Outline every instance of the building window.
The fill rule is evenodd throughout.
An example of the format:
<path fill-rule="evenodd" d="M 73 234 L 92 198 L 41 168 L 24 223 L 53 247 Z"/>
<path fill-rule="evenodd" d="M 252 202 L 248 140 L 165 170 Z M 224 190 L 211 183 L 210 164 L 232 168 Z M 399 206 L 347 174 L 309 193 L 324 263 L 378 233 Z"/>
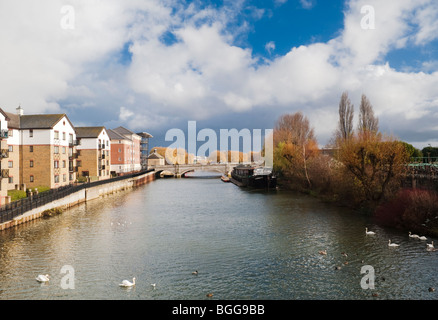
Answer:
<path fill-rule="evenodd" d="M 66 182 L 66 174 L 63 174 L 63 182 Z"/>
<path fill-rule="evenodd" d="M 54 146 L 54 152 L 55 154 L 59 154 L 59 146 Z"/>
<path fill-rule="evenodd" d="M 66 160 L 64 160 L 62 161 L 63 167 L 64 168 L 66 168 Z"/>
<path fill-rule="evenodd" d="M 69 134 L 69 143 L 73 143 L 73 134 Z"/>
<path fill-rule="evenodd" d="M 120 158 L 119 156 L 118 161 L 121 161 L 121 157 Z"/>
<path fill-rule="evenodd" d="M 13 135 L 13 131 L 14 130 L 10 129 L 8 131 L 8 137 L 12 137 Z"/>
<path fill-rule="evenodd" d="M 82 160 L 77 160 L 76 165 L 77 163 L 77 167 L 81 167 L 82 166 L 81 161 Z"/>
<path fill-rule="evenodd" d="M 33 129 L 30 129 L 29 132 L 29 137 L 33 137 Z"/>
<path fill-rule="evenodd" d="M 72 181 L 73 179 L 73 175 L 71 172 L 69 175 L 69 180 Z"/>
<path fill-rule="evenodd" d="M 121 153 L 121 148 L 120 149 L 119 147 L 118 152 Z"/>
<path fill-rule="evenodd" d="M 58 131 L 54 131 L 54 137 L 55 139 L 59 139 L 59 132 Z"/>
<path fill-rule="evenodd" d="M 13 161 L 8 161 L 8 168 L 13 168 Z"/>
<path fill-rule="evenodd" d="M 64 132 L 62 134 L 64 142 L 66 139 L 66 133 Z"/>
<path fill-rule="evenodd" d="M 29 152 L 33 152 L 33 146 L 29 146 Z"/>
<path fill-rule="evenodd" d="M 30 182 L 34 182 L 34 177 L 32 174 L 30 177 L 30 181 L 29 179 Z"/>
<path fill-rule="evenodd" d="M 8 147 L 8 151 L 11 152 L 13 152 L 13 145 L 9 145 Z"/>
<path fill-rule="evenodd" d="M 59 162 L 60 161 L 56 160 L 54 162 L 54 168 L 59 168 Z"/>
<path fill-rule="evenodd" d="M 10 176 L 8 178 L 8 183 L 13 183 L 13 178 L 14 177 Z"/>
<path fill-rule="evenodd" d="M 55 175 L 54 177 L 54 181 L 55 183 L 59 183 L 59 175 Z"/>
<path fill-rule="evenodd" d="M 64 145 L 62 148 L 62 154 L 66 154 L 66 148 Z"/>
<path fill-rule="evenodd" d="M 30 167 L 34 167 L 34 161 L 32 160 L 30 160 Z"/>

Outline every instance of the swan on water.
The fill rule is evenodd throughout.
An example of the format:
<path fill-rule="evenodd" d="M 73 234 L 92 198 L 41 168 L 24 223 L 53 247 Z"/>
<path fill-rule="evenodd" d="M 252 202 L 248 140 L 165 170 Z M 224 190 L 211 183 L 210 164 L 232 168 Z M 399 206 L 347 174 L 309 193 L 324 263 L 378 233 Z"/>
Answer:
<path fill-rule="evenodd" d="M 49 275 L 47 274 L 45 275 L 38 275 L 38 277 L 36 277 L 36 280 L 40 282 L 48 282 L 49 280 Z"/>
<path fill-rule="evenodd" d="M 427 244 L 427 248 L 429 249 L 433 249 L 434 248 L 434 244 L 432 240 L 431 244 Z"/>
<path fill-rule="evenodd" d="M 415 234 L 412 234 L 409 230 L 409 237 L 412 238 L 419 238 L 419 235 Z"/>
<path fill-rule="evenodd" d="M 131 282 L 127 280 L 123 280 L 121 284 L 119 284 L 119 286 L 124 287 L 130 287 L 135 286 L 135 277 L 134 277 L 132 282 Z"/>
<path fill-rule="evenodd" d="M 399 244 L 391 243 L 391 240 L 388 241 L 388 246 L 393 247 L 399 247 L 400 245 Z"/>
<path fill-rule="evenodd" d="M 370 231 L 369 232 L 367 227 L 366 230 L 366 234 L 369 235 L 374 235 L 375 233 L 376 232 Z"/>
<path fill-rule="evenodd" d="M 198 275 L 198 271 L 197 270 L 191 273 L 194 275 Z"/>
<path fill-rule="evenodd" d="M 417 239 L 423 240 L 427 240 L 428 239 L 424 236 L 421 236 Z"/>

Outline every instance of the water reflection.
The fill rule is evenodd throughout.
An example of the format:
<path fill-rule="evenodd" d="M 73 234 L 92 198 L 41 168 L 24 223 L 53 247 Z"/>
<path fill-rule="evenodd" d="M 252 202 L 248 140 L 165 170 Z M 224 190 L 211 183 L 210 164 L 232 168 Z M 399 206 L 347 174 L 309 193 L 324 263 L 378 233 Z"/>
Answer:
<path fill-rule="evenodd" d="M 214 292 L 213 299 L 437 299 L 437 292 L 428 292 L 428 287 L 437 287 L 436 263 L 437 252 L 426 252 L 424 241 L 409 238 L 407 234 L 373 225 L 368 219 L 349 210 L 320 202 L 310 197 L 282 191 L 249 191 L 215 179 L 162 179 L 132 191 L 123 192 L 81 205 L 49 219 L 43 219 L 0 233 L 0 299 L 206 299 L 206 293 Z M 376 275 L 376 290 L 363 290 L 360 285 L 361 276 L 360 270 L 363 265 L 372 265 Z M 60 272 L 63 265 L 71 265 L 74 269 L 75 288 L 70 290 L 61 289 L 60 282 L 64 275 Z M 136 277 L 136 286 L 127 290 L 118 286 L 121 280 Z M 37 274 L 47 274 L 52 276 L 48 284 L 42 285 L 34 280 Z M 401 244 L 400 248 L 387 248 L 388 239 Z M 365 236 L 365 226 L 377 233 L 373 236 Z M 327 250 L 327 255 L 319 255 L 319 250 Z M 197 276 L 191 275 L 194 270 L 200 271 Z"/>

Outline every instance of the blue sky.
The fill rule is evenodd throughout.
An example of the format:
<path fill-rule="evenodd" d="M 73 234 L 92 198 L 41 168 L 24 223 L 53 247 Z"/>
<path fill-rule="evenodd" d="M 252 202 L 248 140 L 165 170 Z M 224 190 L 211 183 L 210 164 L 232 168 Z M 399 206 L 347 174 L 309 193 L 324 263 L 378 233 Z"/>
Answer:
<path fill-rule="evenodd" d="M 199 129 L 272 128 L 281 114 L 302 111 L 311 121 L 321 146 L 329 141 L 336 127 L 338 102 L 343 91 L 347 91 L 357 110 L 361 94 L 367 94 L 380 120 L 380 129 L 420 148 L 429 144 L 438 146 L 438 3 L 434 0 L 242 0 L 228 1 L 130 0 L 80 1 L 48 0 L 36 3 L 30 0 L 0 2 L 0 70 L 0 104 L 3 109 L 13 112 L 20 103 L 27 114 L 65 112 L 76 126 L 104 125 L 110 129 L 122 125 L 135 131 L 147 131 L 154 135 L 154 145 L 165 145 L 164 134 L 171 128 L 186 129 L 188 120 L 197 120 Z M 367 6 L 373 8 L 374 29 L 364 29 L 361 23 L 367 13 L 360 11 Z"/>

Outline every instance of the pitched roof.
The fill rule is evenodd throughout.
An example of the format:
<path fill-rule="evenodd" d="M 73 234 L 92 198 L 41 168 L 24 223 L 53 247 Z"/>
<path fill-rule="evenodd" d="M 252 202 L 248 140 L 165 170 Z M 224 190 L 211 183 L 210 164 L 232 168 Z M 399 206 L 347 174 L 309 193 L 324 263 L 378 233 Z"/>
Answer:
<path fill-rule="evenodd" d="M 159 154 L 155 152 L 151 154 L 146 158 L 151 159 L 164 159 L 164 157 Z"/>
<path fill-rule="evenodd" d="M 7 116 L 9 118 L 8 121 L 8 128 L 19 129 L 20 127 L 20 118 L 18 114 L 8 112 L 4 112 Z"/>
<path fill-rule="evenodd" d="M 19 120 L 19 129 L 50 129 L 54 127 L 64 116 L 73 128 L 74 128 L 73 124 L 71 123 L 66 114 L 36 114 L 34 115 L 26 115 L 18 116 Z"/>
<path fill-rule="evenodd" d="M 118 127 L 112 130 L 120 134 L 125 135 L 133 135 L 137 134 L 133 132 L 132 131 L 121 126 Z"/>
<path fill-rule="evenodd" d="M 6 120 L 9 121 L 10 119 L 9 118 L 9 114 L 8 116 L 7 112 L 5 112 L 1 107 L 0 109 L 0 113 L 3 114 Z"/>
<path fill-rule="evenodd" d="M 76 127 L 75 129 L 77 138 L 96 138 L 100 135 L 103 130 L 106 130 L 104 126 L 98 126 L 96 127 Z"/>
<path fill-rule="evenodd" d="M 108 137 L 109 135 L 110 140 L 121 140 L 125 139 L 128 140 L 132 140 L 128 138 L 127 137 L 120 134 L 112 129 L 107 129 Z"/>

